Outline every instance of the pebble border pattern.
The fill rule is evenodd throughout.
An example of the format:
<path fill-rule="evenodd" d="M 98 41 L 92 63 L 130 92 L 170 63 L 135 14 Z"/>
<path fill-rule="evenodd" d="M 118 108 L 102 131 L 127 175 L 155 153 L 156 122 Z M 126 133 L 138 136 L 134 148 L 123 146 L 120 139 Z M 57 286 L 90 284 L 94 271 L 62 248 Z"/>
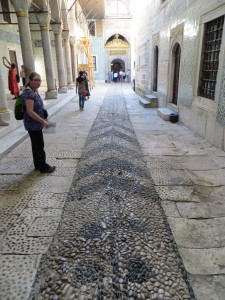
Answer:
<path fill-rule="evenodd" d="M 187 274 L 156 192 L 139 144 L 128 115 L 120 84 L 112 85 L 105 97 L 103 104 L 89 134 L 79 162 L 63 212 L 60 224 L 49 250 L 42 260 L 30 299 L 50 299 L 57 300 L 62 299 L 95 300 L 122 300 L 151 299 L 172 300 L 190 299 L 195 300 L 195 296 L 187 278 Z"/>

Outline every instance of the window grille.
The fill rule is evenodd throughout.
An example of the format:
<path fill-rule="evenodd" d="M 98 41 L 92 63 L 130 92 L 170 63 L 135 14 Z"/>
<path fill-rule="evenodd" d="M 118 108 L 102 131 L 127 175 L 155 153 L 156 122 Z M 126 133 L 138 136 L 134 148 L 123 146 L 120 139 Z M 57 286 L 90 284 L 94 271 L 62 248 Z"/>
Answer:
<path fill-rule="evenodd" d="M 11 19 L 9 11 L 9 7 L 8 0 L 1 0 L 1 4 L 3 15 L 3 20 L 8 23 L 11 23 Z"/>
<path fill-rule="evenodd" d="M 203 43 L 202 56 L 202 62 L 200 76 L 199 95 L 206 98 L 213 100 L 215 99 L 216 82 L 219 65 L 219 56 L 221 45 L 222 37 L 224 22 L 224 16 L 223 16 L 209 22 L 205 24 L 205 30 Z"/>
<path fill-rule="evenodd" d="M 94 21 L 90 21 L 89 20 L 88 25 L 89 32 L 91 36 L 95 36 L 95 22 Z"/>
<path fill-rule="evenodd" d="M 96 58 L 96 56 L 93 56 L 93 71 L 97 71 Z"/>

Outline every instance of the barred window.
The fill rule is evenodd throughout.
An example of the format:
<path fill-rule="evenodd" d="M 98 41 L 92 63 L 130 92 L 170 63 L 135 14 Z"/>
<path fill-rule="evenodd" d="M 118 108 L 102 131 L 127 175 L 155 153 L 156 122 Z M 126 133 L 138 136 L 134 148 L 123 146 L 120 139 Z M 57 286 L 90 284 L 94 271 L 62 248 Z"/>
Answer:
<path fill-rule="evenodd" d="M 221 45 L 222 37 L 224 22 L 224 16 L 223 16 L 208 22 L 205 24 L 204 33 L 202 52 L 202 57 L 200 74 L 199 89 L 199 96 L 201 96 L 213 100 L 215 99 L 215 93 L 217 76 L 219 65 L 219 56 Z"/>
<path fill-rule="evenodd" d="M 93 56 L 93 71 L 97 71 L 96 58 L 96 56 Z"/>
<path fill-rule="evenodd" d="M 1 0 L 1 4 L 3 15 L 3 20 L 8 23 L 11 23 L 11 19 L 9 11 L 9 7 L 8 0 Z"/>
<path fill-rule="evenodd" d="M 88 26 L 89 32 L 91 36 L 95 36 L 95 21 L 88 21 Z"/>

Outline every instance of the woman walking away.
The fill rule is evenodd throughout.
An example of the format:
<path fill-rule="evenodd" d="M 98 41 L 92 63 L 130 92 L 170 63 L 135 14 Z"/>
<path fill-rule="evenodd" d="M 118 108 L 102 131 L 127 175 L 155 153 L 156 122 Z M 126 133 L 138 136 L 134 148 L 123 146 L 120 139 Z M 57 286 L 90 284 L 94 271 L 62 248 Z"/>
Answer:
<path fill-rule="evenodd" d="M 44 142 L 42 129 L 50 127 L 48 120 L 44 118 L 43 101 L 40 96 L 38 92 L 38 88 L 40 87 L 41 83 L 41 78 L 39 74 L 35 72 L 32 72 L 29 77 L 29 82 L 28 82 L 22 95 L 24 111 L 24 124 L 25 128 L 28 132 L 31 140 L 33 159 L 35 170 L 39 170 L 41 174 L 47 173 L 51 173 L 55 170 L 56 166 L 51 166 L 46 163 L 46 157 L 44 149 Z"/>
<path fill-rule="evenodd" d="M 80 111 L 83 111 L 84 107 L 85 97 L 87 93 L 86 89 L 85 84 L 84 72 L 80 70 L 79 75 L 76 79 L 76 93 L 78 93 L 79 97 L 79 103 Z"/>
<path fill-rule="evenodd" d="M 10 63 L 7 59 L 6 57 L 2 57 L 3 63 L 6 68 L 8 68 L 8 88 L 11 94 L 14 95 L 14 98 L 12 99 L 16 99 L 16 95 L 17 97 L 19 94 L 19 88 L 18 84 L 17 79 L 16 65 L 14 63 Z"/>

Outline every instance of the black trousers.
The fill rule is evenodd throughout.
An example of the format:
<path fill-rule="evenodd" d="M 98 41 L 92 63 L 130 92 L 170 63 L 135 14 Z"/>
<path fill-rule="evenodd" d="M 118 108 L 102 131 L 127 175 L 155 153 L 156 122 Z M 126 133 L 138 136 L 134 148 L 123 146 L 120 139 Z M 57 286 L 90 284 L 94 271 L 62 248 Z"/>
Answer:
<path fill-rule="evenodd" d="M 33 159 L 35 169 L 42 171 L 43 171 L 49 168 L 49 166 L 50 165 L 46 164 L 46 157 L 44 149 L 44 143 L 43 134 L 42 130 L 40 131 L 29 131 L 29 137 L 30 135 L 32 149 Z"/>

